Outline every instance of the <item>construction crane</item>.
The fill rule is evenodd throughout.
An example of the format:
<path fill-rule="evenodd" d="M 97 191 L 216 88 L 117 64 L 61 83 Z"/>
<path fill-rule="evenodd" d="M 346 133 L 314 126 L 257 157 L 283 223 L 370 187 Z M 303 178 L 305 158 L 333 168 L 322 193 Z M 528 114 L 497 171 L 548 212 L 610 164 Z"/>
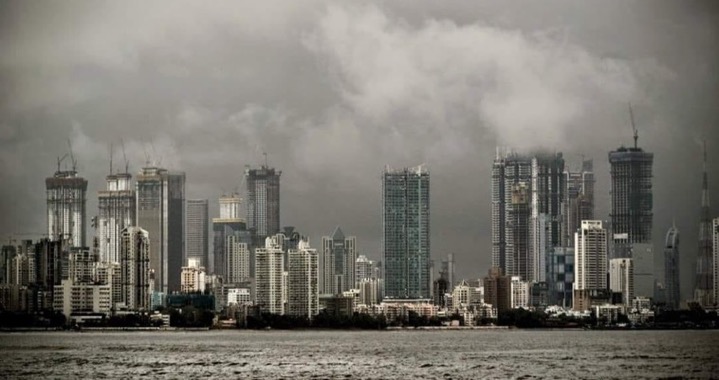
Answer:
<path fill-rule="evenodd" d="M 634 119 L 632 106 L 630 102 L 628 104 L 630 116 L 631 125 L 633 132 L 634 144 L 634 148 L 637 149 L 638 147 L 638 131 L 635 125 Z"/>
<path fill-rule="evenodd" d="M 76 172 L 77 161 L 76 160 L 74 156 L 72 147 L 70 139 L 67 140 L 67 141 L 69 149 L 70 158 L 71 158 L 72 167 L 72 171 L 75 172 Z"/>
<path fill-rule="evenodd" d="M 123 157 L 125 164 L 125 172 L 126 174 L 129 173 L 129 163 L 126 156 L 124 141 L 125 140 L 121 139 L 121 143 L 123 155 Z"/>

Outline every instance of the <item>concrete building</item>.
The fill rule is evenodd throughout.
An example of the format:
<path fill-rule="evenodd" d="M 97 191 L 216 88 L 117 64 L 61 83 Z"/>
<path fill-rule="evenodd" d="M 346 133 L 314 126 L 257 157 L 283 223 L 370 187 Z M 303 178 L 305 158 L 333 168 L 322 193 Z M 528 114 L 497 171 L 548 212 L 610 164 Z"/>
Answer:
<path fill-rule="evenodd" d="M 311 318 L 319 313 L 319 299 L 318 258 L 317 250 L 310 248 L 308 241 L 300 241 L 298 248 L 289 250 L 288 255 L 287 303 L 287 313 L 291 315 L 300 316 Z"/>
<path fill-rule="evenodd" d="M 680 279 L 679 232 L 676 226 L 672 226 L 668 231 L 666 236 L 664 250 L 665 305 L 669 309 L 677 310 L 679 307 L 681 294 L 680 289 Z"/>
<path fill-rule="evenodd" d="M 206 278 L 206 270 L 201 264 L 201 260 L 196 258 L 189 258 L 187 266 L 182 267 L 181 272 L 181 293 L 193 293 L 198 292 L 203 293 L 205 292 Z"/>
<path fill-rule="evenodd" d="M 546 262 L 549 250 L 562 244 L 563 220 L 562 207 L 565 189 L 564 160 L 561 154 L 537 153 L 531 156 L 498 150 L 492 169 L 492 266 L 501 268 L 506 275 L 519 275 L 524 280 L 532 282 L 546 281 Z"/>
<path fill-rule="evenodd" d="M 574 234 L 579 230 L 582 220 L 594 220 L 594 189 L 595 179 L 592 160 L 583 160 L 581 169 L 575 171 L 569 170 L 565 170 L 564 174 L 565 178 L 565 188 L 563 205 L 564 209 L 563 213 L 565 220 L 563 227 L 563 247 L 574 247 Z"/>
<path fill-rule="evenodd" d="M 227 292 L 227 302 L 226 306 L 237 305 L 248 305 L 252 303 L 252 299 L 250 289 L 246 288 L 229 288 Z"/>
<path fill-rule="evenodd" d="M 150 239 L 150 267 L 154 274 L 154 291 L 166 294 L 170 291 L 180 291 L 180 277 L 184 254 L 184 228 L 185 174 L 181 172 L 172 173 L 164 169 L 153 166 L 143 168 L 137 178 L 136 184 L 137 206 L 137 221 L 136 225 L 147 231 Z"/>
<path fill-rule="evenodd" d="M 430 276 L 429 272 L 430 250 L 430 176 L 428 170 L 421 165 L 416 167 L 397 170 L 385 169 L 383 173 L 382 187 L 383 235 L 382 240 L 384 275 L 385 297 L 391 299 L 430 299 Z"/>
<path fill-rule="evenodd" d="M 456 273 L 454 255 L 453 253 L 448 253 L 446 260 L 442 260 L 441 264 L 440 275 L 441 278 L 442 274 L 443 272 L 447 281 L 447 291 L 451 293 L 456 283 Z"/>
<path fill-rule="evenodd" d="M 631 303 L 634 298 L 634 275 L 633 260 L 627 258 L 609 259 L 609 287 L 612 293 L 621 293 L 622 304 L 629 308 L 631 307 Z"/>
<path fill-rule="evenodd" d="M 98 250 L 101 262 L 113 263 L 120 263 L 120 237 L 122 230 L 135 224 L 136 218 L 136 194 L 131 182 L 131 175 L 127 172 L 113 174 L 111 168 L 111 173 L 106 178 L 106 189 L 98 192 L 98 198 L 99 212 L 97 222 Z"/>
<path fill-rule="evenodd" d="M 58 160 L 58 168 L 53 177 L 46 178 L 47 204 L 47 228 L 49 239 L 53 241 L 68 241 L 67 246 L 76 247 L 86 247 L 86 204 L 87 180 L 78 176 L 73 158 L 72 170 L 60 171 L 60 160 Z"/>
<path fill-rule="evenodd" d="M 252 253 L 252 242 L 251 237 L 244 219 L 240 217 L 240 211 L 241 199 L 238 194 L 232 194 L 228 196 L 226 194 L 219 198 L 220 212 L 220 218 L 212 218 L 213 240 L 213 264 L 210 270 L 212 273 L 227 277 L 227 256 L 229 240 L 230 235 L 236 237 L 232 240 L 236 242 L 246 243 L 250 252 L 250 269 L 249 276 L 253 278 L 254 272 L 254 256 Z"/>
<path fill-rule="evenodd" d="M 529 293 L 529 283 L 525 281 L 522 281 L 520 276 L 512 276 L 510 282 L 510 306 L 512 309 L 521 308 L 528 308 L 529 304 Z"/>
<path fill-rule="evenodd" d="M 262 246 L 266 237 L 274 235 L 280 232 L 280 178 L 281 172 L 263 165 L 260 169 L 251 169 L 246 166 L 245 173 L 245 178 L 247 194 L 247 226 L 251 234 L 254 246 Z"/>
<path fill-rule="evenodd" d="M 339 226 L 337 226 L 331 237 L 327 236 L 322 237 L 322 249 L 320 261 L 322 292 L 324 294 L 340 294 L 351 289 L 355 288 L 357 280 L 355 279 L 356 273 L 357 249 L 356 244 L 356 237 L 352 236 L 346 237 Z"/>
<path fill-rule="evenodd" d="M 111 310 L 112 306 L 111 286 L 107 284 L 103 285 L 81 283 L 83 284 L 76 284 L 71 280 L 62 280 L 61 284 L 55 286 L 54 295 L 54 310 L 61 310 L 69 321 L 74 314 L 95 313 L 109 314 Z"/>
<path fill-rule="evenodd" d="M 575 310 L 580 311 L 588 310 L 590 306 L 585 302 L 587 295 L 593 290 L 607 290 L 607 257 L 608 253 L 607 244 L 607 230 L 603 228 L 602 221 L 595 220 L 593 221 L 582 221 L 580 229 L 575 235 L 575 256 L 574 260 L 575 266 L 575 276 L 573 300 L 573 306 Z"/>
<path fill-rule="evenodd" d="M 113 308 L 118 303 L 123 303 L 123 297 L 122 274 L 122 268 L 119 262 L 112 263 L 104 262 L 99 262 L 96 267 L 96 281 L 100 284 L 106 284 L 111 286 L 111 295 Z M 120 238 L 118 244 L 122 239 L 122 232 L 120 232 Z M 119 259 L 121 260 L 122 256 L 120 253 Z M 118 248 L 118 253 L 122 252 Z"/>
<path fill-rule="evenodd" d="M 366 278 L 360 280 L 358 285 L 359 293 L 359 304 L 368 305 L 372 305 L 379 304 L 382 299 L 381 288 L 381 284 L 382 280 L 375 278 Z"/>
<path fill-rule="evenodd" d="M 131 310 L 149 310 L 151 305 L 152 283 L 154 279 L 154 273 L 150 265 L 151 245 L 151 240 L 147 231 L 139 227 L 127 227 L 121 232 L 120 249 L 120 259 L 122 295 L 122 302 Z"/>
<path fill-rule="evenodd" d="M 96 282 L 96 267 L 99 257 L 96 251 L 85 248 L 77 248 L 75 247 L 70 249 L 68 256 L 68 274 L 67 278 L 76 284 L 83 283 L 92 283 Z"/>
<path fill-rule="evenodd" d="M 355 278 L 356 288 L 362 280 L 366 280 L 376 278 L 374 271 L 374 261 L 370 260 L 364 255 L 359 255 L 355 262 Z"/>
<path fill-rule="evenodd" d="M 226 250 L 226 263 L 225 278 L 227 283 L 238 283 L 250 281 L 250 248 L 247 241 L 243 242 L 241 237 L 237 235 L 229 235 L 227 237 Z"/>
<path fill-rule="evenodd" d="M 208 214 L 208 199 L 186 199 L 185 226 L 185 262 L 191 259 L 199 260 L 199 265 L 206 268 L 209 266 L 208 230 L 209 217 Z"/>
<path fill-rule="evenodd" d="M 699 236 L 694 289 L 694 301 L 706 309 L 715 307 L 717 300 L 714 295 L 715 282 L 713 273 L 716 266 L 716 261 L 713 257 L 713 252 L 716 246 L 713 242 L 713 234 L 709 196 L 708 185 L 706 144 L 704 144 L 703 157 L 703 171 L 702 194 L 700 213 L 699 232 Z"/>
<path fill-rule="evenodd" d="M 574 267 L 574 248 L 554 247 L 550 252 L 548 260 L 549 270 L 547 275 L 548 287 L 548 302 L 552 305 L 557 305 L 565 307 L 572 307 L 573 301 Z"/>
<path fill-rule="evenodd" d="M 467 281 L 463 280 L 458 284 L 456 285 L 452 291 L 452 310 L 459 311 L 465 310 L 474 305 L 482 304 L 482 298 L 477 288 L 470 285 Z"/>
<path fill-rule="evenodd" d="M 269 237 L 265 239 L 265 246 L 261 248 L 256 248 L 256 284 L 257 288 L 256 293 L 256 304 L 260 307 L 262 311 L 275 314 L 285 314 L 285 305 L 283 301 L 283 284 L 284 252 L 280 249 L 280 245 L 274 237 Z"/>
<path fill-rule="evenodd" d="M 501 313 L 512 308 L 511 303 L 511 277 L 503 275 L 501 268 L 494 267 L 489 270 L 488 275 L 483 279 L 484 295 L 484 302 L 493 306 L 497 311 L 497 313 Z"/>

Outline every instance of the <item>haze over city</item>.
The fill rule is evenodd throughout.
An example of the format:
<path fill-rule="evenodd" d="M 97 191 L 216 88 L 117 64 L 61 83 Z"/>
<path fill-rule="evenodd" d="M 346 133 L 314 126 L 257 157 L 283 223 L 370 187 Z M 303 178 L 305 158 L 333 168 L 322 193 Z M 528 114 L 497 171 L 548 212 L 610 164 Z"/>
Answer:
<path fill-rule="evenodd" d="M 609 196 L 608 151 L 633 144 L 627 102 L 633 105 L 640 147 L 654 154 L 654 244 L 659 253 L 667 230 L 674 221 L 681 232 L 682 295 L 688 298 L 693 285 L 701 188 L 701 140 L 708 140 L 710 201 L 719 207 L 719 155 L 718 66 L 719 14 L 711 3 L 606 2 L 580 5 L 565 1 L 495 3 L 487 2 L 410 2 L 346 4 L 319 2 L 217 3 L 210 7 L 193 2 L 165 3 L 3 3 L 0 10 L 0 175 L 0 238 L 29 233 L 37 237 L 47 229 L 44 180 L 56 171 L 56 159 L 67 153 L 70 139 L 80 175 L 88 180 L 88 218 L 96 214 L 98 191 L 110 169 L 110 144 L 114 145 L 114 167 L 124 166 L 120 145 L 123 141 L 131 173 L 137 173 L 148 159 L 187 173 L 186 197 L 210 199 L 210 216 L 218 215 L 216 198 L 242 188 L 244 165 L 260 166 L 266 151 L 269 164 L 282 171 L 281 225 L 293 225 L 316 245 L 339 224 L 346 233 L 357 236 L 358 252 L 379 260 L 382 225 L 380 177 L 383 168 L 426 164 L 431 174 L 431 251 L 435 261 L 454 252 L 460 278 L 479 278 L 490 267 L 490 172 L 497 145 L 525 152 L 540 150 L 563 152 L 569 166 L 579 165 L 582 156 L 595 159 L 597 219 L 608 219 Z"/>

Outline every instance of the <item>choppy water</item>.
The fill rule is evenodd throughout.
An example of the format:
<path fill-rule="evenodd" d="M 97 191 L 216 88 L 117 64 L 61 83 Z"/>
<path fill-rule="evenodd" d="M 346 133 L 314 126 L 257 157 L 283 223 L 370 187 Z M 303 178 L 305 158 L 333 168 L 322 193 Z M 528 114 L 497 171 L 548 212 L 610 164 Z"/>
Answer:
<path fill-rule="evenodd" d="M 507 378 L 704 378 L 719 377 L 719 331 L 433 331 L 230 331 L 200 332 L 102 332 L 0 333 L 0 377 L 26 378 L 226 378 L 270 379 L 289 378 L 368 378 L 396 379 L 419 378 L 442 379 Z"/>

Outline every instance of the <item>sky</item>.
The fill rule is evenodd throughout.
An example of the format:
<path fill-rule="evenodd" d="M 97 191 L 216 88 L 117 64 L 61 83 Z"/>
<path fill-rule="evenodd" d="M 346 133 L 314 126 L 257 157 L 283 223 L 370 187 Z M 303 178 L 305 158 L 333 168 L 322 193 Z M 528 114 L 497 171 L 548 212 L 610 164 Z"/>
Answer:
<path fill-rule="evenodd" d="M 0 239 L 37 237 L 47 229 L 44 179 L 55 172 L 57 158 L 67 153 L 70 141 L 80 175 L 88 180 L 88 218 L 97 214 L 97 194 L 110 170 L 110 146 L 114 145 L 114 171 L 123 168 L 122 144 L 132 173 L 137 173 L 147 160 L 187 174 L 187 199 L 210 199 L 210 215 L 218 216 L 217 197 L 243 188 L 244 167 L 262 165 L 266 151 L 269 165 L 281 170 L 281 222 L 309 236 L 315 246 L 339 224 L 347 235 L 357 235 L 359 252 L 377 260 L 381 255 L 381 174 L 384 167 L 398 168 L 426 163 L 431 175 L 431 254 L 436 261 L 454 252 L 460 279 L 483 276 L 491 264 L 490 171 L 497 145 L 523 152 L 542 150 L 562 152 L 569 166 L 578 165 L 582 156 L 594 159 L 596 175 L 596 217 L 607 220 L 610 200 L 608 151 L 633 143 L 627 103 L 633 106 L 640 147 L 654 153 L 654 239 L 658 270 L 662 264 L 661 250 L 667 229 L 675 222 L 681 233 L 682 296 L 690 296 L 696 259 L 701 177 L 701 140 L 708 140 L 711 202 L 719 207 L 719 74 L 719 7 L 709 1 L 507 1 L 399 1 L 387 2 L 284 1 L 50 2 L 2 1 L 0 9 Z"/>

